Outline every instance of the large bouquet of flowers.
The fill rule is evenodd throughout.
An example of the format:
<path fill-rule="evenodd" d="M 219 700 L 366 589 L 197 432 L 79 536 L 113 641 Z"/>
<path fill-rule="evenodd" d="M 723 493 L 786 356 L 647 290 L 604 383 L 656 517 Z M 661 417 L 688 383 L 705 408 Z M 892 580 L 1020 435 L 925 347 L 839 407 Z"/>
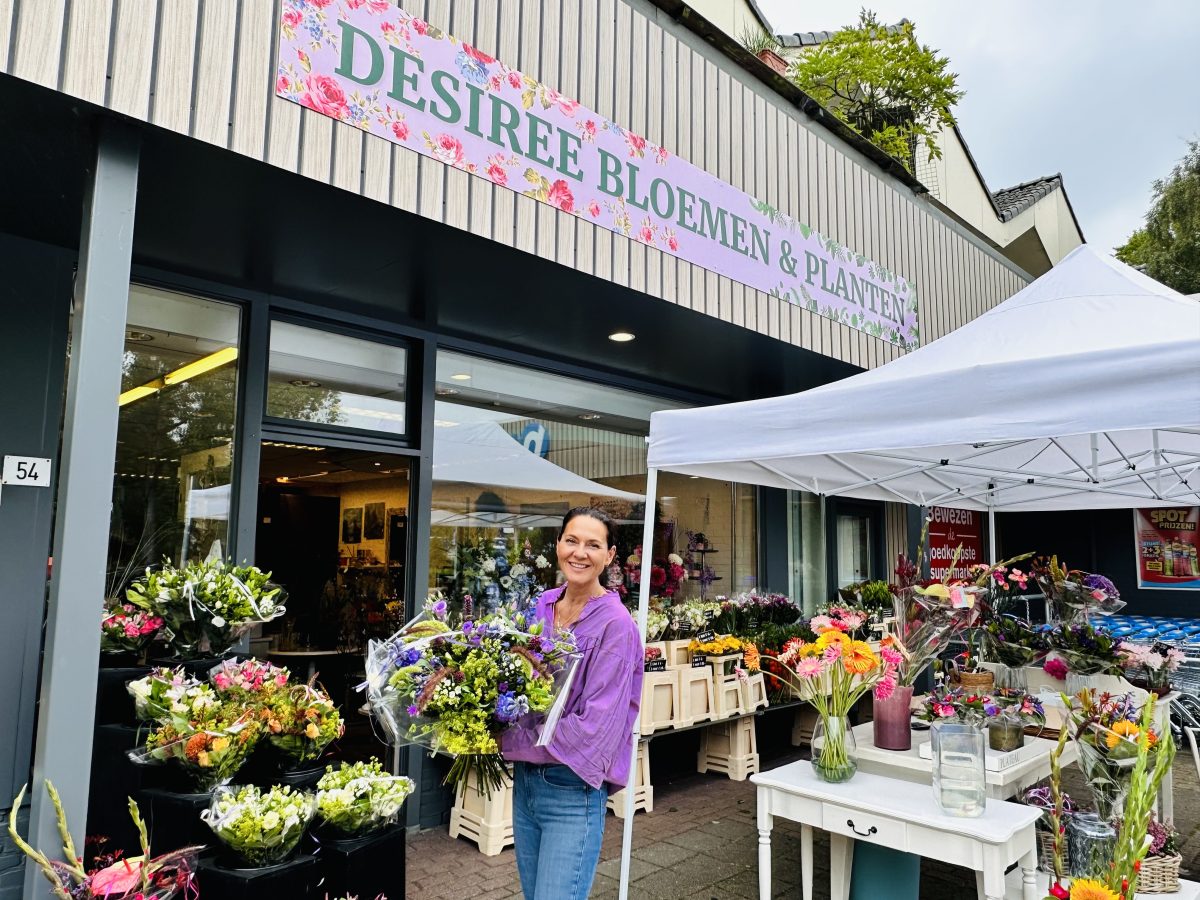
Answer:
<path fill-rule="evenodd" d="M 142 678 L 128 682 L 127 689 L 134 700 L 135 714 L 139 720 L 148 722 L 168 719 L 174 716 L 184 718 L 202 718 L 210 708 L 214 707 L 221 701 L 210 686 L 189 675 L 183 668 L 158 667 Z"/>
<path fill-rule="evenodd" d="M 731 599 L 733 611 L 733 621 L 731 630 L 739 634 L 748 634 L 768 625 L 784 626 L 793 624 L 801 617 L 801 610 L 785 595 L 776 593 L 760 594 L 751 592 L 738 595 Z"/>
<path fill-rule="evenodd" d="M 1051 650 L 1065 661 L 1072 672 L 1081 675 L 1116 674 L 1121 670 L 1121 660 L 1118 654 L 1120 642 L 1103 629 L 1086 623 L 1064 624 L 1057 626 L 1048 633 L 1047 638 Z"/>
<path fill-rule="evenodd" d="M 270 581 L 270 575 L 252 566 L 237 566 L 221 560 L 211 560 L 178 568 L 166 560 L 158 570 L 150 569 L 126 591 L 128 603 L 164 619 L 169 648 L 179 659 L 224 653 L 255 625 L 271 621 L 285 613 L 283 589 Z"/>
<path fill-rule="evenodd" d="M 791 625 L 766 625 L 750 635 L 760 657 L 760 668 L 764 675 L 768 691 L 780 695 L 790 695 L 793 685 L 788 678 L 788 670 L 778 659 L 784 646 L 794 638 L 806 642 L 816 641 L 816 634 L 805 623 L 796 623 Z"/>
<path fill-rule="evenodd" d="M 110 654 L 123 653 L 139 654 L 161 633 L 164 623 L 162 617 L 128 603 L 121 603 L 113 601 L 106 608 L 101 619 L 101 652 Z"/>
<path fill-rule="evenodd" d="M 368 699 L 375 716 L 392 740 L 422 745 L 457 756 L 444 782 L 457 788 L 474 771 L 480 789 L 489 794 L 504 783 L 508 773 L 499 755 L 499 734 L 527 713 L 548 713 L 541 738 L 548 742 L 561 707 L 555 705 L 556 697 L 564 702 L 578 657 L 571 639 L 560 632 L 557 638 L 543 634 L 543 623 L 530 621 L 526 613 L 505 609 L 475 620 L 465 620 L 453 631 L 446 620 L 447 606 L 439 596 L 428 600 L 424 613 L 387 641 L 370 643 L 366 662 Z"/>
<path fill-rule="evenodd" d="M 270 865 L 286 860 L 296 848 L 314 814 L 316 800 L 313 795 L 296 791 L 286 786 L 276 786 L 267 791 L 251 786 L 216 789 L 210 807 L 200 815 L 221 841 L 239 857 L 254 866 Z"/>
<path fill-rule="evenodd" d="M 1140 644 L 1128 642 L 1120 642 L 1117 647 L 1117 655 L 1126 678 L 1134 685 L 1163 696 L 1171 690 L 1171 674 L 1178 670 L 1186 656 L 1182 651 L 1158 642 L 1151 644 Z"/>
<path fill-rule="evenodd" d="M 917 715 L 924 720 L 931 722 L 951 719 L 981 725 L 988 719 L 1000 717 L 1031 724 L 1045 724 L 1044 707 L 1038 698 L 1018 690 L 1006 689 L 983 694 L 960 688 L 942 692 L 934 692 L 927 697 Z"/>
<path fill-rule="evenodd" d="M 86 869 L 74 846 L 59 795 L 48 779 L 45 784 L 54 806 L 59 830 L 63 840 L 63 861 L 53 860 L 27 843 L 18 831 L 17 820 L 26 788 L 22 787 L 12 805 L 9 818 L 8 832 L 13 843 L 35 863 L 50 882 L 52 895 L 60 900 L 166 900 L 177 896 L 196 897 L 192 867 L 201 847 L 188 847 L 154 858 L 150 857 L 147 831 L 136 802 L 129 800 L 129 813 L 138 832 L 141 850 L 140 856 L 125 858 L 118 854 L 101 857 L 94 868 Z"/>
<path fill-rule="evenodd" d="M 809 642 L 794 638 L 785 645 L 777 660 L 785 669 L 785 677 L 798 697 L 814 706 L 820 716 L 825 738 L 814 754 L 813 767 L 823 779 L 835 782 L 844 781 L 853 775 L 857 766 L 847 751 L 846 736 L 849 710 L 857 700 L 873 688 L 887 696 L 895 686 L 898 655 L 886 648 L 878 657 L 866 642 L 853 640 L 844 632 L 834 628 L 827 628 L 819 632 L 815 641 Z"/>
<path fill-rule="evenodd" d="M 174 715 L 161 722 L 149 735 L 144 749 L 130 751 L 130 759 L 139 764 L 175 762 L 188 774 L 200 791 L 207 791 L 230 781 L 253 751 L 262 733 L 261 725 L 254 712 L 237 703 L 223 702 L 205 708 L 200 714 Z"/>
<path fill-rule="evenodd" d="M 1045 632 L 1034 628 L 1028 621 L 1007 615 L 992 615 L 979 630 L 980 645 L 984 656 L 991 662 L 999 663 L 1010 668 L 1020 668 L 1033 665 L 1045 657 L 1051 648 Z"/>
<path fill-rule="evenodd" d="M 209 679 L 218 692 L 224 696 L 249 701 L 259 700 L 273 695 L 288 685 L 291 672 L 286 668 L 276 666 L 270 663 L 251 658 L 241 661 L 236 659 L 223 661 L 209 671 Z"/>
<path fill-rule="evenodd" d="M 308 684 L 290 686 L 274 693 L 265 703 L 263 717 L 269 742 L 294 763 L 299 764 L 318 759 L 330 743 L 343 735 L 345 727 L 336 705 L 325 691 Z"/>
<path fill-rule="evenodd" d="M 413 789 L 414 783 L 406 777 L 392 775 L 384 770 L 378 759 L 372 757 L 369 762 L 343 763 L 337 770 L 330 766 L 317 784 L 316 811 L 319 821 L 340 837 L 360 837 L 377 831 L 395 822 L 402 804 Z"/>
<path fill-rule="evenodd" d="M 1085 624 L 1089 622 L 1092 614 L 1111 615 L 1125 606 L 1115 585 L 1105 576 L 1068 568 L 1059 562 L 1057 556 L 1052 556 L 1049 560 L 1039 559 L 1032 565 L 1032 573 L 1049 602 L 1054 621 L 1066 624 Z"/>
<path fill-rule="evenodd" d="M 867 627 L 870 615 L 864 610 L 845 606 L 835 605 L 820 610 L 809 620 L 808 624 L 810 628 L 819 633 L 830 628 L 844 633 L 853 638 L 868 638 Z"/>
<path fill-rule="evenodd" d="M 1087 779 L 1096 810 L 1105 821 L 1119 815 L 1130 785 L 1130 777 L 1139 754 L 1139 744 L 1144 736 L 1152 758 L 1161 737 L 1145 719 L 1132 694 L 1116 696 L 1085 689 L 1074 697 L 1066 698 L 1069 704 L 1066 726 L 1076 743 L 1079 767 Z"/>

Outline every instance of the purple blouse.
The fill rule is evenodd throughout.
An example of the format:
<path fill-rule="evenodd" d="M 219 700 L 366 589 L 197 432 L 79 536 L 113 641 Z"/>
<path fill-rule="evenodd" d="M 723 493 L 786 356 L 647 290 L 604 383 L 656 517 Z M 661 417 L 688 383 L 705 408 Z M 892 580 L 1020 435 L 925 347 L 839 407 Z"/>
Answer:
<path fill-rule="evenodd" d="M 627 785 L 632 752 L 632 729 L 640 704 L 644 651 L 636 624 L 614 591 L 589 601 L 571 630 L 582 656 L 565 708 L 548 747 L 536 747 L 541 715 L 527 716 L 502 734 L 501 751 L 507 760 L 543 764 L 564 764 L 595 789 L 608 782 L 610 793 Z M 551 589 L 538 596 L 535 615 L 549 629 L 553 628 L 554 604 L 565 594 L 566 587 Z"/>

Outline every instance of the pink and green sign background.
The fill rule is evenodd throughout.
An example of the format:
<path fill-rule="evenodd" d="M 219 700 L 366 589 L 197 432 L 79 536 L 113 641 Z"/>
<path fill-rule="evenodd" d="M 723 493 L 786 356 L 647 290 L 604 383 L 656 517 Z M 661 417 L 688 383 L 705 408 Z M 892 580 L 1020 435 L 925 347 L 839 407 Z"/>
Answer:
<path fill-rule="evenodd" d="M 908 280 L 752 197 L 514 69 L 383 0 L 283 0 L 276 95 L 614 231 L 659 250 L 909 349 L 919 343 L 916 292 Z"/>

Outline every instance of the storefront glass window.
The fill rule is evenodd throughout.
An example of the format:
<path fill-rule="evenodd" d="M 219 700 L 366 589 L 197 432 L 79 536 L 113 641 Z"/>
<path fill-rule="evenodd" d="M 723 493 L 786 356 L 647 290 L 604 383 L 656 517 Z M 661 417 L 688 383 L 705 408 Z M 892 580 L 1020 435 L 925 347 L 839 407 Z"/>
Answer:
<path fill-rule="evenodd" d="M 871 566 L 871 518 L 865 515 L 851 514 L 839 514 L 836 521 L 837 558 L 838 562 L 837 583 L 839 588 L 870 579 Z"/>
<path fill-rule="evenodd" d="M 237 397 L 239 310 L 236 306 L 135 285 L 130 290 L 119 412 L 107 580 L 108 595 L 116 595 L 142 567 L 170 558 L 174 563 L 228 553 L 234 432 Z"/>
<path fill-rule="evenodd" d="M 826 576 L 825 533 L 820 497 L 812 493 L 801 491 L 788 491 L 788 504 L 789 553 L 791 578 L 790 595 L 799 602 L 807 615 L 811 615 L 829 600 Z"/>
<path fill-rule="evenodd" d="M 595 505 L 607 510 L 618 523 L 618 564 L 611 573 L 611 584 L 631 599 L 637 595 L 626 564 L 642 541 L 646 474 L 646 437 L 651 411 L 681 406 L 659 398 L 451 352 L 441 352 L 437 362 L 430 583 L 457 603 L 469 595 L 477 608 L 489 608 L 503 601 L 520 600 L 558 582 L 555 542 L 562 515 L 573 505 Z M 728 594 L 756 587 L 757 560 L 755 491 L 729 483 L 661 472 L 653 558 L 663 561 L 677 553 L 691 576 L 679 584 L 657 584 L 654 593 L 672 601 Z"/>
<path fill-rule="evenodd" d="M 266 408 L 267 416 L 341 427 L 402 434 L 406 431 L 405 401 L 407 352 L 405 348 L 317 330 L 277 320 L 271 327 L 269 375 Z"/>

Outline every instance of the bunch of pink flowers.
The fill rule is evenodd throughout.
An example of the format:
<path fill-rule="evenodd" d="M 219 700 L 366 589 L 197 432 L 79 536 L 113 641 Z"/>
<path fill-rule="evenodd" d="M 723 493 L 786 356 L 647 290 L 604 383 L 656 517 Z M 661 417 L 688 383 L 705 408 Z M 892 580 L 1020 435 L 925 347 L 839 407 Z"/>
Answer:
<path fill-rule="evenodd" d="M 251 658 L 240 662 L 236 660 L 226 660 L 210 671 L 210 678 L 217 691 L 223 693 L 239 692 L 244 693 L 264 693 L 283 687 L 288 683 L 290 673 L 288 669 Z"/>
<path fill-rule="evenodd" d="M 138 653 L 161 631 L 164 623 L 162 618 L 127 603 L 112 606 L 106 610 L 101 623 L 101 651 L 111 653 Z"/>
<path fill-rule="evenodd" d="M 867 617 L 864 612 L 847 607 L 832 606 L 824 613 L 813 616 L 809 623 L 809 627 L 815 632 L 819 633 L 824 630 L 832 628 L 847 634 L 853 634 L 866 623 Z"/>

